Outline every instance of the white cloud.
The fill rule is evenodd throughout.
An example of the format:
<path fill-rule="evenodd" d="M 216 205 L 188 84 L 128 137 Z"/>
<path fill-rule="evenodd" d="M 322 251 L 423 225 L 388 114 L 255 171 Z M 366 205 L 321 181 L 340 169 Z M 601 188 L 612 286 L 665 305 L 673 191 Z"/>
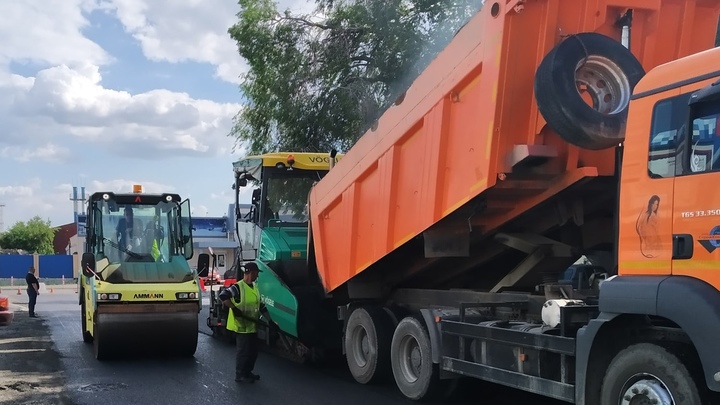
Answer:
<path fill-rule="evenodd" d="M 19 162 L 43 161 L 59 163 L 68 161 L 72 156 L 71 151 L 67 148 L 51 143 L 34 148 L 28 148 L 13 146 L 9 146 L 0 148 L 0 157 L 9 159 L 13 159 Z"/>
<path fill-rule="evenodd" d="M 104 144 L 120 155 L 139 157 L 156 158 L 168 153 L 226 155 L 232 148 L 233 140 L 226 136 L 232 125 L 232 118 L 242 106 L 237 104 L 194 99 L 187 94 L 160 89 L 138 94 L 103 88 L 98 66 L 84 63 L 75 69 L 62 65 L 41 70 L 34 79 L 7 75 L 0 82 L 0 94 L 8 94 L 9 103 L 0 103 L 0 117 L 10 125 L 6 128 L 8 136 L 2 138 L 8 143 L 19 143 L 44 136 L 51 139 L 69 134 L 93 142 Z M 65 150 L 58 148 L 26 154 L 28 157 L 61 158 Z"/>
<path fill-rule="evenodd" d="M 211 63 L 216 67 L 216 75 L 226 81 L 239 84 L 239 76 L 247 70 L 246 62 L 239 56 L 236 45 L 227 32 L 232 25 L 237 22 L 236 14 L 241 10 L 235 0 L 189 0 L 179 2 L 175 0 L 108 0 L 104 8 L 114 10 L 118 18 L 133 37 L 140 42 L 144 55 L 151 60 L 178 62 L 187 60 Z M 306 0 L 283 0 L 278 2 L 278 7 L 281 11 L 288 7 L 294 11 L 309 12 L 314 8 L 314 2 Z"/>
<path fill-rule="evenodd" d="M 10 185 L 0 185 L 0 202 L 6 206 L 3 209 L 4 219 L 4 231 L 13 226 L 18 221 L 26 221 L 37 215 L 44 220 L 50 218 L 58 209 L 71 210 L 72 204 L 69 200 L 70 196 L 69 191 L 69 186 L 65 185 L 49 188 L 43 187 L 43 181 L 39 178 L 35 177 L 28 180 L 21 184 L 21 181 L 16 181 Z M 60 225 L 62 224 L 53 222 L 52 225 Z M 65 204 L 61 204 L 60 201 L 65 201 Z"/>
<path fill-rule="evenodd" d="M 199 204 L 195 205 L 191 205 L 191 215 L 194 216 L 205 216 L 208 212 L 209 211 L 207 207 L 207 206 Z"/>
<path fill-rule="evenodd" d="M 207 62 L 216 66 L 216 75 L 226 81 L 237 83 L 239 75 L 245 71 L 246 67 L 227 31 L 236 20 L 235 14 L 239 11 L 237 2 L 225 0 L 209 0 L 205 1 L 193 0 L 179 2 L 174 0 L 109 0 L 108 8 L 114 9 L 115 13 L 126 29 L 141 45 L 144 54 L 149 60 L 176 62 L 186 61 Z"/>
<path fill-rule="evenodd" d="M 144 193 L 158 193 L 171 192 L 176 191 L 174 187 L 170 185 L 139 179 L 115 179 L 113 180 L 103 181 L 95 180 L 91 181 L 90 185 L 86 187 L 86 193 L 91 193 L 103 191 L 112 191 L 116 193 L 129 193 L 133 191 L 133 185 L 137 184 L 142 185 Z"/>
<path fill-rule="evenodd" d="M 5 197 L 11 197 L 15 198 L 20 197 L 31 197 L 33 194 L 33 189 L 28 186 L 0 186 L 0 196 Z"/>
<path fill-rule="evenodd" d="M 23 0 L 19 1 L 0 1 L 0 32 L 5 40 L 0 48 L 0 151 L 0 169 L 7 174 L 0 179 L 0 203 L 4 204 L 5 228 L 35 215 L 52 219 L 55 226 L 72 221 L 71 183 L 86 185 L 86 194 L 99 190 L 130 191 L 134 183 L 142 184 L 147 192 L 175 191 L 188 196 L 194 193 L 193 210 L 204 215 L 222 215 L 234 198 L 229 188 L 232 178 L 229 162 L 233 140 L 227 136 L 240 104 L 196 99 L 187 94 L 160 89 L 139 93 L 119 90 L 126 85 L 113 69 L 114 57 L 82 33 L 89 25 L 87 12 L 103 9 L 116 15 L 142 48 L 148 59 L 175 62 L 189 60 L 212 64 L 223 80 L 234 82 L 245 67 L 227 30 L 236 21 L 237 3 L 232 0 L 190 0 L 183 2 L 163 0 Z M 108 88 L 100 72 L 112 72 L 118 89 Z M 293 4 L 309 7 L 313 4 L 305 0 L 282 0 L 280 8 Z M 249 190 L 242 190 L 241 202 L 249 202 Z M 103 36 L 104 26 L 93 26 L 94 33 Z M 189 77 L 178 80 L 205 80 L 209 78 Z M 183 156 L 206 158 L 190 161 Z M 129 163 L 127 158 L 146 159 Z M 176 159 L 160 161 L 165 156 Z"/>
<path fill-rule="evenodd" d="M 86 0 L 24 0 L 20 1 L 0 1 L 0 37 L 4 38 L 3 45 L 0 49 L 0 64 L 7 64 L 10 60 L 23 61 L 52 65 L 85 62 L 99 64 L 108 62 L 112 59 L 102 48 L 82 34 L 81 30 L 89 24 L 82 11 L 89 11 L 95 8 L 94 2 Z"/>

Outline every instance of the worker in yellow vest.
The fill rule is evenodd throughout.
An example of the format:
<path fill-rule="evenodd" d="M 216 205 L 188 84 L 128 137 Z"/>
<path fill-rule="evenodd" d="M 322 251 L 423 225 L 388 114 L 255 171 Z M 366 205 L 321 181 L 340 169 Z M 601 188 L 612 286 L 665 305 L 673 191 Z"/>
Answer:
<path fill-rule="evenodd" d="M 260 294 L 256 283 L 260 270 L 255 262 L 246 262 L 238 265 L 238 276 L 243 275 L 234 285 L 222 292 L 219 296 L 225 306 L 230 308 L 226 329 L 235 333 L 236 337 L 236 368 L 235 381 L 252 383 L 261 378 L 253 372 L 258 353 L 257 324 L 259 322 L 261 310 L 264 309 L 260 299 Z"/>

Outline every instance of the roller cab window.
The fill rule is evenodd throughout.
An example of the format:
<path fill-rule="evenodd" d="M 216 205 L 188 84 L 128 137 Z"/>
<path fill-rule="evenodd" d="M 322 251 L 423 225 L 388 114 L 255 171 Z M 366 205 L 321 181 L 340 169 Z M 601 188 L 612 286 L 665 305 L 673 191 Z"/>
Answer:
<path fill-rule="evenodd" d="M 95 200 L 90 202 L 91 234 L 87 237 L 91 242 L 88 247 L 95 257 L 97 274 L 103 280 L 115 283 L 160 282 L 184 282 L 192 278 L 186 260 L 192 253 L 192 239 L 188 203 L 180 204 L 172 195 L 135 197 L 118 196 L 117 200 L 107 193 L 108 198 Z"/>

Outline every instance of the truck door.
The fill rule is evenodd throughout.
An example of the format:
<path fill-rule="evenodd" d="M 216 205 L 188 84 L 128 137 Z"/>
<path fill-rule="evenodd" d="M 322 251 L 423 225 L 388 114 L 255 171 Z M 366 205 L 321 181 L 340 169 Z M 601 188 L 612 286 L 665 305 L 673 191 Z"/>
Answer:
<path fill-rule="evenodd" d="M 640 142 L 627 142 L 624 147 L 623 158 L 622 183 L 620 192 L 621 208 L 621 223 L 618 271 L 620 275 L 671 275 L 671 246 L 676 147 L 676 133 L 687 115 L 672 113 L 676 110 L 685 111 L 687 102 L 678 98 L 680 89 L 671 89 L 660 93 L 644 96 L 633 101 L 628 121 L 627 138 L 644 139 Z"/>
<path fill-rule="evenodd" d="M 687 275 L 707 281 L 715 286 L 720 288 L 720 276 L 717 272 L 720 264 L 720 196 L 717 186 L 720 181 L 720 102 L 716 100 L 696 102 L 697 98 L 690 99 L 690 95 L 712 83 L 716 78 L 684 87 L 681 91 L 687 95 L 686 100 L 690 100 L 690 113 L 685 126 L 689 129 L 684 137 L 690 141 L 683 144 L 683 159 L 679 159 L 675 184 L 673 227 L 673 260 L 672 271 L 674 275 Z"/>

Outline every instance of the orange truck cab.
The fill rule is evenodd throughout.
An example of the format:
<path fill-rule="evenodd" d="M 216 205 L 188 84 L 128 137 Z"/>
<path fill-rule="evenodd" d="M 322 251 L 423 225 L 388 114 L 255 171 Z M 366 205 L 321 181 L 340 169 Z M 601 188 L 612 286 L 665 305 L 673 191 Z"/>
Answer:
<path fill-rule="evenodd" d="M 362 384 L 391 380 L 405 397 L 416 400 L 449 395 L 464 381 L 481 379 L 581 405 L 632 404 L 707 404 L 720 394 L 720 352 L 715 347 L 720 331 L 720 198 L 715 186 L 720 179 L 720 49 L 714 47 L 720 9 L 719 0 L 488 0 L 376 124 L 313 186 L 309 197 L 306 263 L 307 285 L 287 287 L 282 294 L 313 288 L 322 291 L 308 307 L 297 299 L 298 327 L 283 331 L 310 346 L 309 331 L 337 313 L 337 338 L 354 379 Z M 562 273 L 585 257 L 595 269 L 586 280 L 565 283 Z M 268 265 L 258 281 L 282 279 Z M 270 310 L 277 299 L 267 291 L 264 296 Z"/>

